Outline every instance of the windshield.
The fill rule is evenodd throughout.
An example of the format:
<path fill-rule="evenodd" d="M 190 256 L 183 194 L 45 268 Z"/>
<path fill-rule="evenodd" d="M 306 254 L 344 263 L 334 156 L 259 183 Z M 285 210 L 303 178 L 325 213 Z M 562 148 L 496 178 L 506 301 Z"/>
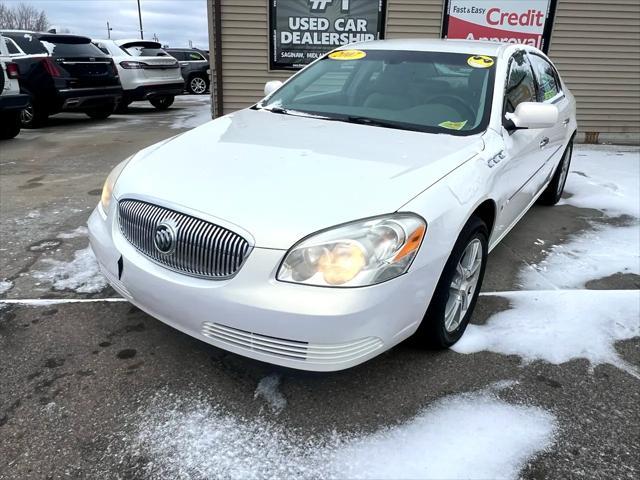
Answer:
<path fill-rule="evenodd" d="M 358 51 L 350 50 L 351 54 L 329 54 L 294 77 L 270 97 L 256 107 L 272 109 L 277 113 L 312 114 L 331 119 L 413 130 L 464 135 L 476 133 L 486 129 L 489 119 L 495 72 L 495 58 L 468 54 L 380 50 Z"/>

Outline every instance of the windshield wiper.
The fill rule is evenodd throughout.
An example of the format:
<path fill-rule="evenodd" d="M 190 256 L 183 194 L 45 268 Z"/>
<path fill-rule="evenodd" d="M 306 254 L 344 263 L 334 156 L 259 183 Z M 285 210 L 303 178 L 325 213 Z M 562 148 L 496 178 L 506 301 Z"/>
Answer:
<path fill-rule="evenodd" d="M 380 127 L 416 131 L 423 131 L 417 127 L 412 127 L 409 125 L 396 122 L 390 121 L 381 120 L 372 118 L 359 116 L 347 116 L 340 120 L 342 120 L 351 123 L 365 125 L 375 126 Z"/>
<path fill-rule="evenodd" d="M 288 110 L 284 108 L 277 106 L 273 106 L 268 108 L 266 107 L 260 106 L 257 104 L 250 108 L 257 110 L 263 110 L 271 113 L 280 114 L 289 114 Z"/>

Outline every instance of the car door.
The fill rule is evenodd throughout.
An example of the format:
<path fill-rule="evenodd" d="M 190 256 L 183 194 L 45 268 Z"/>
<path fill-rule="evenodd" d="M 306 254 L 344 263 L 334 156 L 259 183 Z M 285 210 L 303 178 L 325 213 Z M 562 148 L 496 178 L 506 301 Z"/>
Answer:
<path fill-rule="evenodd" d="M 504 146 L 503 157 L 497 167 L 495 186 L 500 205 L 496 221 L 496 234 L 501 235 L 507 232 L 526 210 L 532 201 L 537 186 L 534 181 L 544 163 L 541 159 L 540 151 L 544 136 L 544 131 L 539 129 L 514 129 L 505 118 L 505 114 L 513 112 L 518 105 L 523 102 L 537 102 L 537 93 L 533 70 L 525 52 L 521 50 L 512 55 L 509 61 L 502 111 L 503 123 L 502 134 Z"/>
<path fill-rule="evenodd" d="M 541 149 L 542 160 L 545 164 L 543 174 L 539 179 L 539 189 L 543 188 L 546 184 L 563 154 L 571 116 L 571 109 L 569 99 L 563 94 L 557 72 L 550 62 L 537 53 L 529 52 L 528 56 L 533 68 L 537 86 L 537 98 L 538 102 L 555 105 L 559 112 L 558 121 L 553 127 L 545 129 L 542 141 L 548 143 Z"/>

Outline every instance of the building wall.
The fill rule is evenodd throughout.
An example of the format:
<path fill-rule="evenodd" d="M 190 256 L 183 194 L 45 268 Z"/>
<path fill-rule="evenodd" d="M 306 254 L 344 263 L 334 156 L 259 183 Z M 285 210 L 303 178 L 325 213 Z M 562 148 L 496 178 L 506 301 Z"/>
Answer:
<path fill-rule="evenodd" d="M 576 96 L 578 104 L 578 122 L 582 132 L 620 133 L 640 137 L 640 2 L 636 0 L 601 1 L 597 0 L 558 0 L 555 23 L 550 44 L 550 55 L 558 67 L 565 81 Z M 262 97 L 265 81 L 276 79 L 285 80 L 290 72 L 272 72 L 268 69 L 269 41 L 267 0 L 220 0 L 222 16 L 222 71 L 225 114 L 250 105 Z M 415 37 L 440 37 L 443 0 L 388 0 L 386 38 Z M 211 8 L 215 0 L 208 0 Z"/>

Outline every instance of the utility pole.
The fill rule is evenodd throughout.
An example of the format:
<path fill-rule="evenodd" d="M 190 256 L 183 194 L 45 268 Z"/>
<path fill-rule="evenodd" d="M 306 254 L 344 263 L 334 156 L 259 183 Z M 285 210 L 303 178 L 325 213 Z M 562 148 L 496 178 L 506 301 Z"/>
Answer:
<path fill-rule="evenodd" d="M 141 39 L 144 39 L 143 32 L 142 19 L 141 15 L 141 11 L 140 0 L 137 0 L 137 4 L 138 8 L 139 19 L 140 35 Z"/>
<path fill-rule="evenodd" d="M 107 28 L 108 39 L 110 39 L 110 32 L 114 29 L 110 27 L 109 21 L 106 22 Z"/>

